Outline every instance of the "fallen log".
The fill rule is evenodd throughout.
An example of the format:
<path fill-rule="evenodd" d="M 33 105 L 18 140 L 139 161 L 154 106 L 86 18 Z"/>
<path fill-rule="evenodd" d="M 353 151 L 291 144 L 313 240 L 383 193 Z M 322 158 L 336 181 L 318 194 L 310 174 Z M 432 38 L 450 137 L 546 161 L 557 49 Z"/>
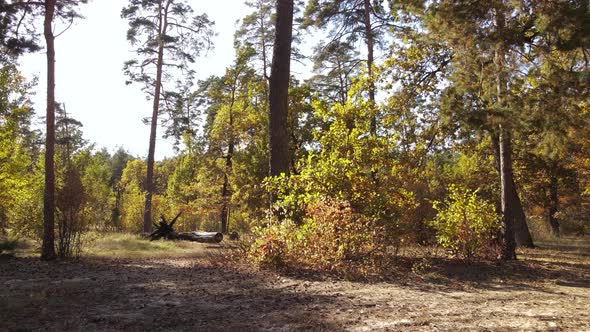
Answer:
<path fill-rule="evenodd" d="M 198 242 L 205 243 L 218 243 L 222 241 L 223 237 L 222 233 L 216 232 L 193 232 L 177 233 L 172 227 L 182 213 L 178 213 L 174 219 L 169 223 L 163 215 L 161 217 L 162 220 L 157 224 L 154 223 L 156 230 L 149 235 L 151 241 L 157 240 L 161 238 L 172 240 L 182 240 Z"/>
<path fill-rule="evenodd" d="M 220 243 L 223 239 L 223 234 L 218 232 L 188 232 L 184 233 L 179 233 L 175 234 L 175 239 L 191 241 L 203 243 Z"/>

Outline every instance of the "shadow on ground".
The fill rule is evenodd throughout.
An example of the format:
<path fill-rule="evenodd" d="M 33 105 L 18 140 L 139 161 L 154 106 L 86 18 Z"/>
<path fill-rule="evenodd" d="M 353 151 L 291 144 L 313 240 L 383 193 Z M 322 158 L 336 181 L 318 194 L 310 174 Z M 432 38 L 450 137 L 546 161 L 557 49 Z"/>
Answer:
<path fill-rule="evenodd" d="M 88 259 L 74 263 L 47 263 L 31 258 L 5 258 L 0 263 L 0 282 L 3 286 L 0 292 L 0 320 L 4 329 L 11 330 L 128 330 L 220 330 L 256 330 L 273 328 L 273 322 L 278 322 L 283 329 L 304 329 L 319 328 L 329 330 L 335 328 L 323 320 L 321 308 L 336 304 L 337 299 L 330 296 L 315 296 L 291 292 L 288 287 L 276 287 L 277 277 L 271 275 L 213 267 L 185 259 L 149 260 L 130 260 Z"/>
<path fill-rule="evenodd" d="M 389 273 L 367 278 L 320 274 L 312 271 L 298 270 L 287 273 L 263 272 L 243 267 L 238 262 L 224 261 L 218 253 L 229 248 L 203 246 L 196 255 L 149 258 L 85 258 L 76 262 L 42 262 L 35 258 L 17 258 L 5 256 L 0 259 L 0 330 L 100 331 L 157 330 L 184 331 L 321 330 L 413 331 L 464 330 L 549 330 L 553 329 L 586 330 L 590 328 L 589 286 L 590 262 L 578 244 L 571 248 L 542 247 L 531 250 L 522 250 L 518 261 L 504 263 L 480 262 L 469 264 L 440 257 L 401 257 L 391 262 Z"/>

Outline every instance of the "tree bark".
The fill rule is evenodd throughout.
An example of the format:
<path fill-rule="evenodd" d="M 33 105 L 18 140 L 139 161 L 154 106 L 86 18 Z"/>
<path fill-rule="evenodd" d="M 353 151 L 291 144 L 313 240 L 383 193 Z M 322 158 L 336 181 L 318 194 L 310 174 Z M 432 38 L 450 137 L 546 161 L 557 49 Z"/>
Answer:
<path fill-rule="evenodd" d="M 370 0 L 364 0 L 364 16 L 365 34 L 367 50 L 367 73 L 370 81 L 369 84 L 369 98 L 371 110 L 370 134 L 375 137 L 377 128 L 376 112 L 375 91 L 375 85 L 373 79 L 374 51 L 374 39 L 372 26 L 371 19 L 371 14 L 372 8 Z"/>
<path fill-rule="evenodd" d="M 276 31 L 271 69 L 269 92 L 269 154 L 270 176 L 278 176 L 282 174 L 288 175 L 289 169 L 289 154 L 290 156 L 287 118 L 288 110 L 288 95 L 290 71 L 291 46 L 292 42 L 293 6 L 293 0 L 278 0 L 276 8 Z"/>
<path fill-rule="evenodd" d="M 147 233 L 151 232 L 152 220 L 152 198 L 154 190 L 154 183 L 153 179 L 154 175 L 155 151 L 158 118 L 161 90 L 162 76 L 164 57 L 164 42 L 163 38 L 167 30 L 168 23 L 167 18 L 170 1 L 166 2 L 166 6 L 162 12 L 162 0 L 159 3 L 159 16 L 158 57 L 156 67 L 156 78 L 151 123 L 147 163 L 146 184 L 146 190 L 144 210 L 144 219 L 143 232 Z"/>
<path fill-rule="evenodd" d="M 503 243 L 501 255 L 501 258 L 505 260 L 511 260 L 516 259 L 516 254 L 515 250 L 516 246 L 514 232 L 514 223 L 515 215 L 514 211 L 515 202 L 512 195 L 513 190 L 512 150 L 510 133 L 500 125 L 500 133 L 499 137 L 500 149 L 500 166 L 501 170 L 500 174 L 501 182 L 501 196 L 502 216 L 503 228 L 502 232 L 503 238 Z"/>
<path fill-rule="evenodd" d="M 519 196 L 514 179 L 513 177 L 511 187 L 510 198 L 514 203 L 514 234 L 516 245 L 521 247 L 534 248 L 535 246 L 526 221 L 526 215 Z M 496 165 L 496 169 L 499 175 L 501 171 L 500 162 L 500 154 L 499 135 L 492 135 L 492 143 L 494 150 L 494 154 Z"/>
<path fill-rule="evenodd" d="M 231 107 L 233 107 L 233 96 L 232 99 L 232 104 L 230 107 L 230 130 L 232 131 L 230 141 L 228 145 L 228 151 L 226 157 L 225 156 L 226 162 L 225 164 L 226 168 L 224 174 L 224 180 L 222 188 L 222 206 L 220 215 L 221 227 L 221 233 L 226 234 L 228 233 L 228 226 L 229 222 L 228 217 L 229 211 L 230 191 L 230 187 L 228 173 L 230 173 L 232 169 L 233 163 L 232 159 L 235 145 L 233 139 L 233 116 Z"/>
<path fill-rule="evenodd" d="M 55 12 L 56 0 L 45 0 L 44 30 L 44 35 L 47 46 L 47 97 L 46 120 L 46 138 L 45 161 L 44 213 L 44 231 L 41 258 L 45 260 L 51 260 L 56 258 L 55 247 L 54 243 L 55 239 L 55 184 L 54 161 L 55 139 L 55 44 L 54 46 L 55 37 L 52 30 L 53 17 Z"/>
<path fill-rule="evenodd" d="M 512 193 L 514 190 L 511 137 L 509 129 L 503 124 L 499 124 L 499 131 L 500 169 L 501 191 L 501 198 L 502 220 L 503 225 L 502 234 L 502 244 L 501 259 L 506 260 L 512 260 L 516 259 L 516 246 L 514 232 L 514 221 L 515 201 Z M 504 76 L 505 68 L 505 57 L 506 49 L 503 40 L 499 39 L 496 44 L 494 60 L 497 72 L 497 92 L 496 100 L 500 107 L 505 107 L 503 101 L 505 90 L 505 80 Z M 496 10 L 496 27 L 498 35 L 501 35 L 505 27 L 505 15 L 500 5 Z"/>

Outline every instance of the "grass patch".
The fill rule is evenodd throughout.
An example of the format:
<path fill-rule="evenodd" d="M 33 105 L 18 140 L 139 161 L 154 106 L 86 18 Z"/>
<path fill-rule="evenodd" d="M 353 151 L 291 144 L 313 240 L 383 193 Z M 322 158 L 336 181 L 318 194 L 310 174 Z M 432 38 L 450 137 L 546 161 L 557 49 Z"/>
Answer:
<path fill-rule="evenodd" d="M 168 241 L 164 240 L 152 241 L 143 238 L 138 235 L 121 233 L 108 233 L 106 234 L 91 234 L 88 241 L 84 247 L 83 255 L 87 256 L 110 257 L 119 257 L 138 258 L 142 257 L 183 256 L 187 255 L 189 256 L 201 253 L 205 250 L 202 244 L 183 241 Z"/>

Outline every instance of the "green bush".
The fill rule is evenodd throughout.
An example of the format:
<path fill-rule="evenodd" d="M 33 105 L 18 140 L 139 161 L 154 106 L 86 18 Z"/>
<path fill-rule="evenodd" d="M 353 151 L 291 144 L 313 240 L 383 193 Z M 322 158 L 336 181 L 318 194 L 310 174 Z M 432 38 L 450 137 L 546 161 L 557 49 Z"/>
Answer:
<path fill-rule="evenodd" d="M 484 257 L 489 258 L 494 255 L 494 240 L 501 226 L 500 219 L 491 203 L 478 197 L 477 192 L 458 185 L 450 185 L 448 199 L 444 202 L 435 201 L 433 206 L 438 213 L 436 217 L 430 224 L 436 230 L 438 242 L 456 256 L 469 261 L 475 257 Z"/>

